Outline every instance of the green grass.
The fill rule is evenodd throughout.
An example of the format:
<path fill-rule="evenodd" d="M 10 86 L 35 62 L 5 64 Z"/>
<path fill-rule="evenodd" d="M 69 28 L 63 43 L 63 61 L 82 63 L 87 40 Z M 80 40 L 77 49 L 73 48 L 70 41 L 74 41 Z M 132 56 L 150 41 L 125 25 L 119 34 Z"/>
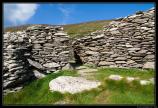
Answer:
<path fill-rule="evenodd" d="M 76 24 L 64 25 L 63 28 L 64 26 L 64 31 L 68 33 L 68 35 L 72 38 L 78 38 L 83 37 L 87 35 L 92 32 L 93 32 L 97 30 L 102 30 L 103 28 L 103 26 L 105 26 L 109 24 L 112 20 L 101 20 L 99 21 L 94 21 L 83 23 Z"/>
<path fill-rule="evenodd" d="M 124 104 L 154 104 L 154 86 L 152 84 L 144 86 L 140 86 L 139 82 L 137 81 L 133 81 L 135 82 L 128 83 L 124 80 L 116 82 L 114 81 L 106 81 L 106 87 L 110 94 L 111 94 L 108 98 L 108 99 L 107 103 Z"/>
<path fill-rule="evenodd" d="M 13 93 L 7 94 L 9 95 L 4 96 L 4 101 L 3 99 L 4 104 L 50 104 L 55 102 L 63 98 L 63 95 L 61 93 L 57 92 L 50 92 L 49 87 L 48 85 L 51 80 L 57 77 L 62 75 L 65 76 L 77 76 L 77 73 L 75 71 L 65 70 L 58 73 L 53 73 L 49 75 L 45 78 L 36 80 L 30 83 L 29 85 L 25 86 L 25 88 L 19 92 Z"/>
<path fill-rule="evenodd" d="M 80 93 L 72 94 L 68 93 L 62 94 L 58 92 L 50 92 L 49 89 L 48 85 L 51 80 L 59 76 L 66 75 L 74 76 L 78 76 L 78 75 L 75 71 L 65 70 L 60 73 L 53 73 L 42 79 L 37 79 L 39 80 L 34 81 L 28 85 L 22 90 L 18 92 L 9 94 L 4 97 L 3 102 L 5 105 L 10 104 L 52 104 L 58 101 L 63 101 L 70 104 L 154 104 L 154 85 L 150 84 L 150 85 L 141 86 L 138 81 L 134 81 L 130 83 L 129 83 L 124 79 L 120 81 L 114 81 L 107 79 L 108 76 L 112 74 L 118 74 L 124 76 L 137 76 L 141 78 L 139 79 L 147 79 L 153 77 L 154 77 L 154 70 L 146 70 L 130 69 L 110 68 L 99 68 L 99 69 L 95 77 L 96 79 L 101 81 L 102 85 L 97 88 L 88 91 L 84 91 Z"/>
<path fill-rule="evenodd" d="M 128 69 L 124 68 L 99 68 L 97 74 L 96 78 L 99 80 L 101 80 L 106 77 L 107 77 L 112 74 L 117 74 L 123 76 L 139 77 L 142 79 L 147 79 L 153 77 L 154 77 L 154 70 L 150 69 L 148 70 L 144 70 L 132 68 Z"/>

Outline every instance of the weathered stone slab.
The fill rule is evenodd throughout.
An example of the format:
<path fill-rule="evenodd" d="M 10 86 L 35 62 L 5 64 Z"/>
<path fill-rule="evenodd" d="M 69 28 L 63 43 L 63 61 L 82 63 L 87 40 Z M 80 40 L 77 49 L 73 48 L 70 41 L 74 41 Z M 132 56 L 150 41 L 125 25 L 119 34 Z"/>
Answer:
<path fill-rule="evenodd" d="M 100 82 L 87 80 L 81 77 L 64 76 L 63 76 L 61 76 L 57 78 L 51 81 L 50 80 L 49 87 L 51 91 L 58 91 L 62 93 L 66 93 L 67 92 L 73 94 L 81 92 L 85 90 L 90 90 L 94 88 L 96 88 L 100 85 L 102 84 Z"/>
<path fill-rule="evenodd" d="M 44 70 L 45 68 L 39 63 L 30 59 L 27 59 L 30 64 L 35 67 L 39 69 L 40 69 Z"/>

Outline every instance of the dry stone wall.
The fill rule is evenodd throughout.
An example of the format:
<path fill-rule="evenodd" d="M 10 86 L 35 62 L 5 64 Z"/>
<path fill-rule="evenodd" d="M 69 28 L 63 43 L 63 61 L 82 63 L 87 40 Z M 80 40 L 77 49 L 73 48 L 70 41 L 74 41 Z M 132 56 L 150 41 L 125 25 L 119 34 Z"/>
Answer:
<path fill-rule="evenodd" d="M 24 83 L 24 82 L 28 82 L 31 78 L 35 77 L 40 78 L 51 72 L 53 72 L 57 70 L 60 70 L 69 64 L 69 61 L 73 61 L 74 60 L 73 55 L 73 51 L 70 40 L 67 35 L 67 34 L 63 32 L 63 28 L 58 26 L 50 26 L 37 25 L 29 27 L 28 26 L 27 30 L 19 32 L 14 32 L 12 33 L 8 32 L 4 34 L 3 56 L 4 60 L 3 73 L 3 86 L 4 92 L 11 92 L 21 88 Z"/>
<path fill-rule="evenodd" d="M 31 46 L 29 45 L 29 41 L 25 33 L 26 32 L 19 32 L 15 33 L 8 33 L 4 34 L 4 43 L 3 48 L 4 46 L 3 55 L 3 61 L 4 59 L 3 68 L 3 85 L 4 93 L 6 93 L 18 90 L 22 88 L 22 84 L 23 84 L 28 81 L 32 79 L 33 77 L 33 72 L 32 74 L 31 70 L 28 60 L 27 62 L 27 58 L 30 58 L 31 54 L 30 56 Z"/>
<path fill-rule="evenodd" d="M 38 25 L 40 26 L 34 26 L 27 28 L 26 33 L 28 37 L 29 35 L 29 41 L 32 45 L 32 50 L 31 54 L 33 59 L 28 61 L 38 69 L 43 70 L 47 70 L 44 72 L 48 73 L 52 71 L 56 71 L 57 70 L 62 69 L 62 67 L 66 66 L 71 59 L 73 59 L 73 55 L 71 55 L 73 51 L 71 47 L 70 39 L 69 38 L 66 33 L 63 32 L 63 28 L 58 26 L 54 27 L 50 26 L 44 26 Z M 33 60 L 35 61 L 32 61 Z"/>
<path fill-rule="evenodd" d="M 88 64 L 90 64 L 98 66 L 119 67 L 124 67 L 145 68 L 154 68 L 155 58 L 155 9 L 151 9 L 145 12 L 138 12 L 134 15 L 129 16 L 124 18 L 121 18 L 111 22 L 111 23 L 102 30 L 91 33 L 89 36 L 85 36 L 84 38 L 78 39 L 73 43 L 74 49 L 80 57 L 83 63 Z"/>

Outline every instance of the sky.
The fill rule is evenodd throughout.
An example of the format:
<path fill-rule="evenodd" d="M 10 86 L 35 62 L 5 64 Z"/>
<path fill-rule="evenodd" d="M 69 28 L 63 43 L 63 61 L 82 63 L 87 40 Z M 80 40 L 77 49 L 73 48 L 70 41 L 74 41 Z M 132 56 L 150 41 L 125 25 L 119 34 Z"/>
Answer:
<path fill-rule="evenodd" d="M 4 3 L 3 6 L 3 23 L 4 27 L 21 25 L 28 24 L 44 24 L 59 25 L 72 24 L 86 22 L 100 20 L 108 20 L 123 17 L 127 17 L 125 16 L 131 15 L 138 11 L 144 11 L 148 10 L 153 7 L 155 7 L 155 4 L 151 2 L 152 3 L 144 3 L 139 2 L 135 3 L 70 3 L 43 3 Z"/>

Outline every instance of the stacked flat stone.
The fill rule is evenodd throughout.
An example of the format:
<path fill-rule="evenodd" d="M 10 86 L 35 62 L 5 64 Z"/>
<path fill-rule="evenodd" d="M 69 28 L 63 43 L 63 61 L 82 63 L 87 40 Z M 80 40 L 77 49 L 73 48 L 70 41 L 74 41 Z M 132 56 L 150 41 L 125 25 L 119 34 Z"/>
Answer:
<path fill-rule="evenodd" d="M 30 52 L 29 54 L 31 47 L 30 49 L 28 38 L 26 36 L 25 32 L 18 32 L 16 33 L 7 33 L 4 35 L 3 56 L 4 63 L 3 77 L 3 85 L 4 93 L 12 92 L 17 90 L 23 87 L 20 86 L 31 78 L 32 78 L 33 74 L 30 70 L 29 64 L 26 59 L 30 57 Z"/>
<path fill-rule="evenodd" d="M 74 49 L 80 57 L 82 59 L 83 63 L 90 64 L 94 64 L 98 66 L 119 67 L 124 67 L 145 68 L 154 68 L 155 58 L 155 9 L 151 9 L 145 12 L 137 12 L 135 15 L 131 15 L 124 18 L 120 18 L 114 21 L 113 21 L 101 31 L 97 31 L 92 33 L 88 36 L 78 39 L 74 42 L 73 43 Z"/>
<path fill-rule="evenodd" d="M 67 34 L 63 32 L 63 28 L 59 26 L 51 26 L 35 25 L 37 26 L 32 26 L 27 28 L 26 32 L 30 39 L 31 40 L 29 40 L 33 47 L 32 48 L 32 57 L 34 60 L 35 61 L 42 65 L 45 70 L 46 68 L 46 72 L 48 73 L 52 71 L 55 72 L 53 71 L 59 70 L 67 64 L 69 60 L 71 55 L 70 54 L 70 50 L 73 50 L 69 47 L 70 45 L 69 39 L 67 35 Z"/>

